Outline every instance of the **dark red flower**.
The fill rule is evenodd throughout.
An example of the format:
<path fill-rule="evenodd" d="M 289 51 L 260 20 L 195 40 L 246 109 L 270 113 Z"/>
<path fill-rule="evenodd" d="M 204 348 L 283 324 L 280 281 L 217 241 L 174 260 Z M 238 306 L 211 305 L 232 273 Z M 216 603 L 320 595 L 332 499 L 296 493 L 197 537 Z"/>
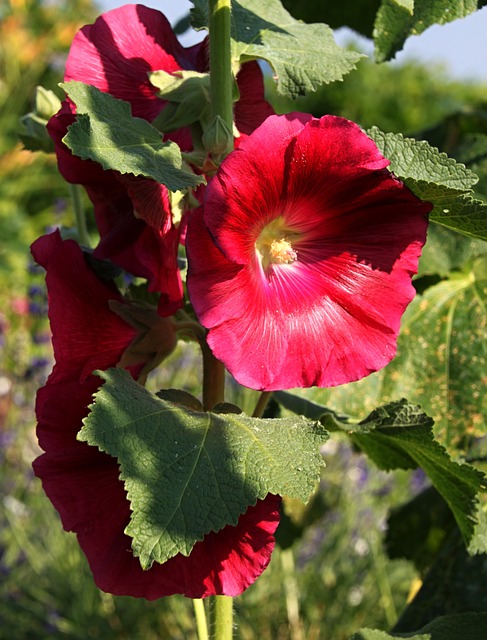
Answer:
<path fill-rule="evenodd" d="M 133 275 L 147 279 L 150 291 L 161 293 L 160 310 L 161 315 L 172 315 L 182 304 L 182 283 L 176 258 L 179 244 L 179 225 L 174 223 L 167 188 L 152 180 L 127 174 L 123 175 L 115 171 L 106 171 L 95 162 L 78 158 L 61 142 L 69 127 L 75 120 L 74 107 L 69 101 L 64 101 L 61 111 L 48 122 L 48 130 L 55 143 L 59 170 L 67 182 L 84 185 L 92 203 L 99 233 L 101 238 L 93 253 L 97 258 L 110 260 Z"/>
<path fill-rule="evenodd" d="M 217 594 L 237 595 L 253 582 L 268 565 L 274 545 L 273 535 L 279 520 L 279 497 L 270 495 L 243 513 L 236 525 L 208 535 L 196 545 L 188 558 L 179 554 L 161 566 L 156 564 L 145 572 L 131 552 L 131 539 L 123 533 L 130 519 L 130 508 L 115 459 L 76 439 L 100 381 L 91 371 L 116 366 L 124 357 L 138 332 L 111 309 L 126 304 L 113 286 L 100 280 L 87 265 L 77 244 L 72 241 L 65 241 L 55 232 L 36 241 L 31 249 L 35 258 L 45 268 L 49 299 L 49 315 L 52 328 L 55 366 L 46 384 L 38 393 L 36 405 L 38 440 L 44 452 L 34 463 L 35 473 L 42 481 L 45 492 L 59 512 L 65 529 L 76 533 L 80 544 L 87 557 L 98 587 L 113 594 L 155 599 L 178 592 L 192 598 Z M 145 358 L 137 365 L 132 357 L 131 372 L 141 371 Z M 171 323 L 170 319 L 158 318 L 160 322 Z"/>
<path fill-rule="evenodd" d="M 171 315 L 181 306 L 183 289 L 176 258 L 180 239 L 177 222 L 173 217 L 166 188 L 149 179 L 105 171 L 97 163 L 76 158 L 61 141 L 75 118 L 75 106 L 67 99 L 61 109 L 48 123 L 48 130 L 55 143 L 60 173 L 68 182 L 85 186 L 92 202 L 101 240 L 95 251 L 96 257 L 109 259 L 130 273 L 148 279 L 150 291 L 161 292 L 160 315 Z M 130 103 L 133 115 L 152 122 L 168 102 L 157 96 L 158 90 L 149 81 L 149 73 L 158 70 L 172 72 L 186 69 L 208 71 L 207 40 L 187 49 L 181 46 L 164 15 L 158 11 L 139 5 L 126 5 L 107 12 L 99 17 L 94 24 L 83 27 L 74 38 L 66 63 L 65 81 L 75 80 L 87 83 Z M 259 125 L 274 111 L 264 97 L 263 76 L 257 63 L 253 61 L 244 65 L 237 76 L 240 98 L 235 107 L 236 125 L 246 135 Z M 192 144 L 189 128 L 184 128 L 168 135 L 184 150 L 191 150 Z"/>
<path fill-rule="evenodd" d="M 319 119 L 303 114 L 270 117 L 227 157 L 206 189 L 204 211 L 195 212 L 189 222 L 186 242 L 189 262 L 188 287 L 192 304 L 202 324 L 209 329 L 208 342 L 215 356 L 220 359 L 239 382 L 251 388 L 272 390 L 296 387 L 331 386 L 357 380 L 385 366 L 394 357 L 401 316 L 415 292 L 411 282 L 426 235 L 429 204 L 421 201 L 385 168 L 389 163 L 380 153 L 374 142 L 353 123 L 331 115 Z"/>
<path fill-rule="evenodd" d="M 131 104 L 133 115 L 152 122 L 167 103 L 157 95 L 159 90 L 150 83 L 149 72 L 160 70 L 170 73 L 181 70 L 193 70 L 203 73 L 208 71 L 208 43 L 207 39 L 189 48 L 182 47 L 164 15 L 158 11 L 141 5 L 125 5 L 107 12 L 98 17 L 94 24 L 83 27 L 74 38 L 66 63 L 65 81 L 74 80 L 85 82 Z M 240 98 L 235 107 L 236 127 L 247 135 L 263 122 L 274 110 L 264 98 L 264 87 L 262 73 L 257 62 L 251 61 L 243 65 L 237 76 Z M 190 136 L 187 132 L 174 139 L 185 149 L 191 148 Z"/>

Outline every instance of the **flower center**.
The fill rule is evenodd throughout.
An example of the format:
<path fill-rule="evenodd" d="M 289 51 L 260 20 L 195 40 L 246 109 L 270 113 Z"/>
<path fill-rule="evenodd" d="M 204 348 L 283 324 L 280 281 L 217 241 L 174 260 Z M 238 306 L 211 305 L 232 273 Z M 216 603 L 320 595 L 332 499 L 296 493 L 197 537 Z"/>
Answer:
<path fill-rule="evenodd" d="M 279 217 L 266 226 L 262 231 L 257 239 L 255 246 L 263 268 L 265 271 L 271 264 L 290 264 L 296 261 L 298 257 L 297 251 L 293 248 L 292 243 L 297 238 L 297 234 L 286 227 L 283 217 Z"/>
<path fill-rule="evenodd" d="M 290 241 L 284 238 L 272 240 L 269 250 L 270 257 L 272 262 L 279 264 L 289 264 L 293 262 L 297 259 L 297 253 L 292 247 Z"/>

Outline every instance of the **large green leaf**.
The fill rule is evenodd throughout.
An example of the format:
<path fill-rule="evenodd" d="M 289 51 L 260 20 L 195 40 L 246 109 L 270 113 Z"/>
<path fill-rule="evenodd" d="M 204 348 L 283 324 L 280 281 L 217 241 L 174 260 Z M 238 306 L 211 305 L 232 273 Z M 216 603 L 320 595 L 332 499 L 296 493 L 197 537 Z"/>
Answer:
<path fill-rule="evenodd" d="M 392 58 L 403 46 L 406 39 L 410 36 L 419 34 L 429 27 L 435 24 L 444 24 L 460 18 L 463 18 L 485 5 L 486 0 L 423 0 L 382 0 L 382 4 L 376 16 L 373 34 L 375 45 L 375 54 L 377 61 L 381 62 Z"/>
<path fill-rule="evenodd" d="M 456 463 L 449 457 L 445 450 L 433 437 L 431 430 L 427 431 L 424 427 L 377 428 L 369 434 L 352 433 L 351 438 L 381 469 L 388 470 L 398 467 L 403 468 L 422 467 L 435 487 L 450 507 L 465 541 L 468 546 L 473 536 L 478 508 L 478 492 L 487 489 L 487 481 L 482 473 L 469 465 Z"/>
<path fill-rule="evenodd" d="M 172 191 L 176 191 L 195 186 L 204 182 L 203 178 L 183 168 L 180 149 L 176 143 L 162 141 L 161 133 L 147 121 L 132 116 L 130 104 L 96 88 L 76 81 L 60 84 L 77 107 L 77 120 L 68 129 L 68 133 L 62 140 L 77 156 L 97 162 L 105 169 L 115 170 L 123 174 L 127 173 L 152 178 Z"/>
<path fill-rule="evenodd" d="M 278 93 L 295 97 L 314 91 L 321 85 L 338 80 L 355 68 L 356 62 L 363 56 L 359 53 L 341 48 L 335 42 L 332 30 L 326 24 L 307 24 L 293 18 L 283 7 L 279 0 L 242 0 L 232 2 L 232 55 L 236 63 L 254 59 L 265 59 L 274 70 Z M 196 29 L 206 28 L 208 24 L 207 0 L 193 0 L 192 23 Z"/>
<path fill-rule="evenodd" d="M 405 138 L 400 134 L 382 132 L 375 126 L 366 132 L 375 142 L 383 155 L 391 161 L 390 169 L 400 178 L 414 178 L 415 180 L 429 182 L 445 187 L 462 191 L 468 191 L 478 180 L 477 176 L 463 165 L 438 150 L 425 141 L 419 141 L 412 138 Z"/>
<path fill-rule="evenodd" d="M 374 127 L 367 132 L 375 142 L 383 155 L 390 160 L 390 170 L 398 177 L 421 199 L 431 202 L 435 206 L 430 214 L 430 220 L 466 235 L 487 240 L 487 204 L 473 197 L 472 186 L 477 183 L 478 177 L 463 165 L 432 147 L 427 142 L 404 138 L 401 134 L 385 133 Z"/>
<path fill-rule="evenodd" d="M 482 472 L 467 464 L 459 464 L 451 459 L 444 448 L 434 439 L 432 427 L 434 422 L 417 406 L 404 400 L 389 403 L 376 409 L 362 421 L 355 423 L 331 413 L 327 407 L 322 407 L 321 423 L 329 430 L 344 430 L 352 441 L 372 459 L 377 466 L 384 470 L 422 468 L 426 472 L 432 483 L 448 504 L 455 518 L 466 544 L 470 542 L 473 536 L 478 508 L 478 495 L 480 491 L 487 489 L 487 480 Z M 308 416 L 318 417 L 318 408 L 315 402 L 308 407 L 302 398 L 295 401 L 291 393 L 280 392 L 276 394 L 277 400 L 289 409 Z"/>
<path fill-rule="evenodd" d="M 436 185 L 430 182 L 422 181 L 407 178 L 403 181 L 420 199 L 433 203 L 434 207 L 430 214 L 430 220 L 443 226 L 471 237 L 487 240 L 487 204 L 480 200 L 460 191 Z"/>
<path fill-rule="evenodd" d="M 105 381 L 97 395 L 78 438 L 117 458 L 132 510 L 131 520 L 125 532 L 133 538 L 132 547 L 143 568 L 149 568 L 154 561 L 162 563 L 178 553 L 188 555 L 196 542 L 212 531 L 218 531 L 227 525 L 235 525 L 240 515 L 269 493 L 284 495 L 307 501 L 319 479 L 322 461 L 318 446 L 328 438 L 323 426 L 304 419 L 257 419 L 238 414 L 219 414 L 199 412 L 164 401 L 134 381 L 126 371 L 113 369 L 99 374 Z"/>

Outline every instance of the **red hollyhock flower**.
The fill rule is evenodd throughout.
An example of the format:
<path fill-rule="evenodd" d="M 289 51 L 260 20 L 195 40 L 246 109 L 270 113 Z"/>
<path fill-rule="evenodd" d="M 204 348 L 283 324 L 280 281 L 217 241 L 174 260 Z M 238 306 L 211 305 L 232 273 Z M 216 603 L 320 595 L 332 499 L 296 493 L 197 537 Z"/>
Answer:
<path fill-rule="evenodd" d="M 89 561 L 97 587 L 110 593 L 152 599 L 177 593 L 192 597 L 203 597 L 216 594 L 237 595 L 253 582 L 268 565 L 274 545 L 273 535 L 279 520 L 279 497 L 271 495 L 243 513 L 235 527 L 229 526 L 197 543 L 189 557 L 178 555 L 162 565 L 155 565 L 145 572 L 131 552 L 131 539 L 123 533 L 130 519 L 130 508 L 115 459 L 75 439 L 101 380 L 90 373 L 95 369 L 104 369 L 117 365 L 138 333 L 110 308 L 115 304 L 123 305 L 124 301 L 114 287 L 98 279 L 84 261 L 80 248 L 72 241 L 65 241 L 55 232 L 36 241 L 32 248 L 33 256 L 47 271 L 46 279 L 49 297 L 49 314 L 52 328 L 55 366 L 46 384 L 38 393 L 36 405 L 38 440 L 44 452 L 34 463 L 35 473 L 42 481 L 45 492 L 59 512 L 65 529 L 76 532 L 80 544 Z M 140 370 L 144 362 L 130 369 Z M 159 318 L 160 322 L 172 322 Z"/>
<path fill-rule="evenodd" d="M 95 162 L 78 158 L 61 142 L 69 127 L 75 120 L 74 107 L 69 101 L 65 101 L 62 108 L 49 122 L 47 128 L 55 143 L 59 170 L 67 182 L 84 185 L 93 205 L 95 217 L 101 240 L 93 252 L 97 258 L 110 260 L 133 275 L 148 279 L 149 291 L 161 293 L 159 308 L 161 315 L 171 315 L 182 305 L 183 289 L 177 262 L 177 254 L 179 242 L 179 225 L 174 223 L 167 188 L 153 180 L 128 174 L 122 175 L 115 171 L 106 171 Z"/>
<path fill-rule="evenodd" d="M 371 139 L 352 122 L 329 115 L 319 119 L 303 114 L 271 117 L 226 158 L 206 190 L 204 210 L 196 212 L 189 221 L 186 243 L 189 263 L 188 288 L 192 304 L 202 324 L 209 329 L 208 342 L 215 356 L 220 359 L 239 382 L 251 388 L 273 390 L 296 387 L 333 386 L 357 380 L 385 366 L 394 357 L 401 316 L 415 292 L 411 282 L 426 235 L 429 203 L 424 203 L 386 169 L 388 163 Z"/>
<path fill-rule="evenodd" d="M 180 235 L 173 218 L 166 188 L 148 179 L 118 174 L 114 171 L 104 171 L 97 163 L 76 158 L 61 141 L 75 118 L 75 106 L 67 99 L 61 109 L 49 122 L 48 130 L 55 143 L 60 172 L 68 182 L 85 186 L 92 202 L 101 240 L 94 253 L 97 257 L 111 260 L 126 270 L 149 281 L 149 290 L 162 293 L 159 311 L 163 315 L 171 315 L 181 306 L 183 291 L 177 260 L 177 253 Z M 188 49 L 181 46 L 163 14 L 141 5 L 126 5 L 103 14 L 93 24 L 83 27 L 74 38 L 66 64 L 65 81 L 76 80 L 88 83 L 131 104 L 133 115 L 150 121 L 154 120 L 167 103 L 157 95 L 158 91 L 150 82 L 148 75 L 151 71 L 162 70 L 169 72 L 191 69 L 203 72 L 208 70 L 206 40 Z M 237 78 L 241 98 L 235 107 L 236 124 L 243 134 L 249 134 L 274 111 L 265 99 L 262 73 L 256 61 L 244 64 Z M 191 150 L 192 144 L 189 129 L 185 128 L 168 135 L 184 150 Z"/>
<path fill-rule="evenodd" d="M 83 27 L 74 38 L 66 63 L 65 81 L 76 80 L 85 82 L 131 104 L 133 115 L 152 122 L 168 102 L 158 97 L 158 89 L 151 84 L 148 75 L 152 71 L 162 70 L 170 73 L 181 70 L 208 71 L 207 39 L 189 48 L 182 47 L 164 15 L 158 11 L 141 5 L 126 5 L 107 12 L 98 17 L 94 24 Z M 274 111 L 264 97 L 263 77 L 258 63 L 253 61 L 244 64 L 237 76 L 237 83 L 241 96 L 235 107 L 236 127 L 248 135 Z M 184 150 L 192 148 L 189 133 L 182 132 L 175 139 Z"/>

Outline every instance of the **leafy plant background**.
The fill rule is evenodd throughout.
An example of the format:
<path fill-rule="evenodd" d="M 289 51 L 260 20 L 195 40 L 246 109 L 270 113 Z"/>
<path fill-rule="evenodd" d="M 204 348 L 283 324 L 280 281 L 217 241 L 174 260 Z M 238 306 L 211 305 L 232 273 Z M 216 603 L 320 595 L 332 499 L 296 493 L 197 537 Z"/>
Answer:
<path fill-rule="evenodd" d="M 64 533 L 29 466 L 38 452 L 34 434 L 33 397 L 50 369 L 51 359 L 42 273 L 29 261 L 29 243 L 53 224 L 74 225 L 68 188 L 58 175 L 52 155 L 26 153 L 18 141 L 19 117 L 32 109 L 35 86 L 40 84 L 63 96 L 56 84 L 61 80 L 64 56 L 76 30 L 99 13 L 88 0 L 45 3 L 40 0 L 8 0 L 0 10 L 0 436 L 0 574 L 0 638 L 194 638 L 191 603 L 177 596 L 151 603 L 99 593 L 73 536 Z M 288 500 L 278 535 L 279 546 L 266 573 L 235 602 L 240 638 L 386 639 L 396 632 L 423 638 L 447 638 L 440 629 L 462 629 L 464 639 L 485 637 L 487 604 L 484 588 L 487 574 L 487 532 L 482 520 L 470 548 L 479 555 L 467 555 L 450 511 L 420 470 L 387 472 L 374 466 L 345 433 L 334 437 L 321 448 L 327 466 L 318 490 L 307 507 Z M 415 284 L 419 294 L 404 318 L 398 358 L 384 370 L 360 382 L 331 390 L 299 391 L 301 399 L 330 408 L 336 415 L 360 420 L 379 405 L 405 396 L 435 418 L 435 434 L 453 457 L 462 456 L 486 470 L 485 401 L 487 242 L 455 233 L 439 223 L 432 226 Z M 480 202 L 487 202 L 487 87 L 450 80 L 442 71 L 411 63 L 399 67 L 362 61 L 351 75 L 292 102 L 278 93 L 269 78 L 268 93 L 278 113 L 299 108 L 317 116 L 333 112 L 370 127 L 424 139 L 474 170 L 481 179 L 474 189 Z M 363 34 L 374 37 L 378 59 L 388 59 L 405 37 L 426 27 L 408 19 L 408 2 L 362 2 L 363 11 L 346 1 L 311 16 L 336 28 L 345 21 Z M 154 389 L 170 385 L 192 391 L 196 387 L 197 355 L 184 342 L 152 384 Z M 285 0 L 285 8 L 307 21 L 316 3 Z M 235 389 L 231 400 L 246 408 L 252 407 L 252 393 Z M 394 38 L 379 37 L 392 12 L 396 11 Z M 270 405 L 272 415 L 288 415 L 289 402 Z M 472 1 L 458 4 L 466 14 L 486 4 Z M 357 24 L 350 24 L 348 16 L 361 16 Z M 415 2 L 426 11 L 431 2 Z"/>

